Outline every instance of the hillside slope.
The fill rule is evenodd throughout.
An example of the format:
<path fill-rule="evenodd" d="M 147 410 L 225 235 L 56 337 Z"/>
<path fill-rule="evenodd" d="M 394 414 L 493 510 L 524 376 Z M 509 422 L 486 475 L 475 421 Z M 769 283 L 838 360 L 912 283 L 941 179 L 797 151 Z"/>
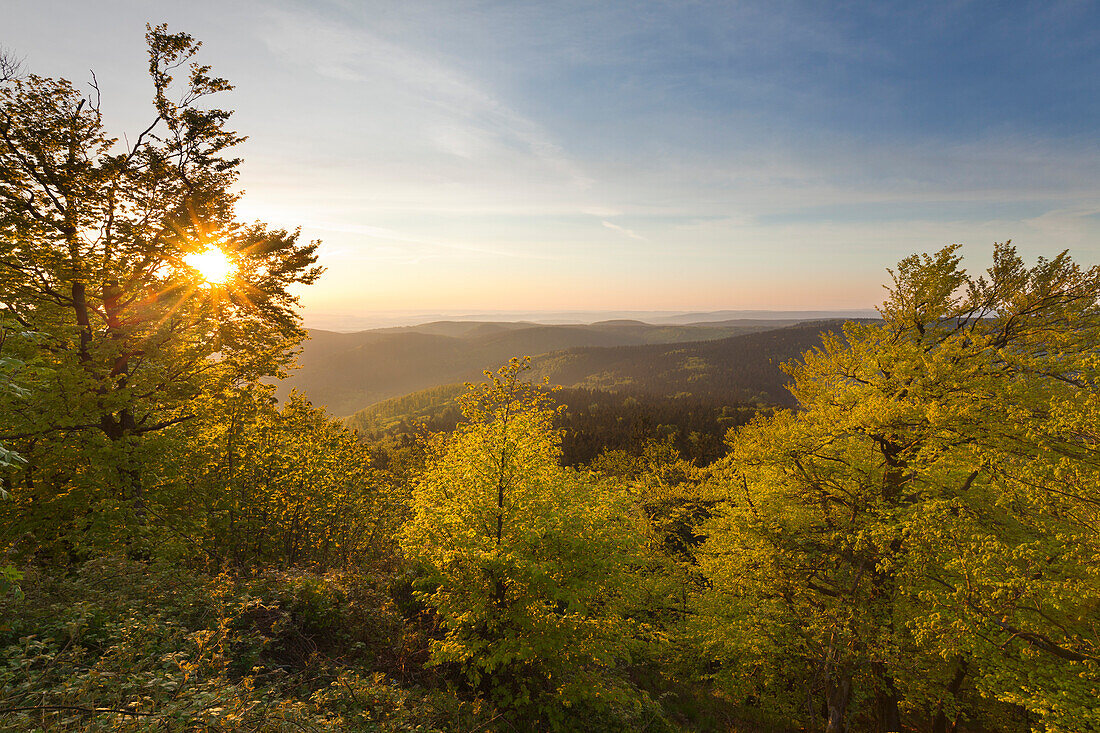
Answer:
<path fill-rule="evenodd" d="M 710 341 L 665 345 L 650 345 L 610 348 L 576 348 L 544 355 L 535 359 L 534 368 L 537 376 L 548 376 L 552 383 L 573 387 L 668 396 L 689 396 L 714 400 L 741 401 L 746 400 L 788 405 L 794 404 L 786 386 L 790 379 L 779 369 L 782 363 L 797 358 L 804 352 L 820 345 L 822 331 L 839 331 L 843 325 L 839 320 L 801 325 Z"/>
<path fill-rule="evenodd" d="M 587 325 L 552 325 L 476 322 L 441 322 L 412 327 L 382 329 L 353 333 L 310 331 L 311 338 L 304 343 L 299 359 L 300 367 L 278 385 L 280 399 L 296 389 L 304 393 L 314 404 L 327 407 L 332 414 L 345 415 L 373 403 L 439 385 L 479 379 L 484 369 L 494 368 L 516 355 L 536 355 L 585 347 L 601 348 L 696 342 L 761 331 L 784 321 L 728 321 L 715 324 L 655 325 L 634 321 L 609 321 Z"/>

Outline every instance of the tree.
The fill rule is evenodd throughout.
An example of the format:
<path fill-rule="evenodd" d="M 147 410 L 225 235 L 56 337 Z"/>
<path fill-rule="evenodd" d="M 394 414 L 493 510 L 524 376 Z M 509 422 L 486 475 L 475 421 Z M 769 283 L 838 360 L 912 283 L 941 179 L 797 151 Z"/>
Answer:
<path fill-rule="evenodd" d="M 25 397 L 28 392 L 28 364 L 22 359 L 5 353 L 5 344 L 14 335 L 23 335 L 9 323 L 0 319 L 0 393 L 9 395 L 9 399 L 15 399 Z M 20 455 L 0 442 L 0 470 L 11 467 L 23 461 Z M 8 493 L 2 477 L 0 477 L 0 499 L 8 499 Z"/>
<path fill-rule="evenodd" d="M 176 538 L 184 558 L 197 554 L 211 568 L 271 565 L 350 569 L 392 553 L 400 503 L 391 488 L 372 468 L 369 450 L 352 431 L 295 392 L 280 407 L 275 404 L 272 385 L 255 384 L 201 397 L 196 419 L 179 428 L 187 437 L 154 459 L 155 474 L 166 477 L 161 492 L 174 498 Z"/>
<path fill-rule="evenodd" d="M 230 111 L 199 106 L 206 98 L 233 88 L 193 59 L 201 44 L 185 33 L 169 33 L 164 25 L 148 29 L 149 69 L 153 85 L 153 120 L 125 145 L 107 134 L 100 110 L 100 93 L 94 77 L 87 97 L 66 80 L 10 74 L 0 87 L 0 308 L 32 337 L 12 346 L 16 353 L 40 358 L 50 373 L 32 399 L 16 403 L 1 396 L 2 439 L 20 442 L 28 464 L 17 478 L 23 508 L 71 529 L 116 521 L 103 519 L 110 504 L 139 526 L 147 520 L 143 449 L 149 437 L 191 418 L 191 399 L 202 392 L 278 373 L 289 357 L 286 350 L 302 337 L 289 286 L 312 282 L 321 272 L 315 265 L 317 243 L 300 244 L 298 234 L 234 220 L 234 186 L 240 161 L 229 154 L 244 138 L 227 128 Z M 223 274 L 207 279 L 189 263 L 200 254 L 225 260 Z M 179 85 L 172 77 L 183 69 L 187 78 Z"/>
<path fill-rule="evenodd" d="M 1100 637 L 1097 632 L 1100 586 L 1094 570 L 1100 560 L 1100 440 L 1100 360 L 1095 349 L 1100 340 L 1100 267 L 1082 271 L 1065 253 L 1028 269 L 1008 243 L 996 246 L 988 277 L 972 278 L 961 268 L 956 246 L 900 262 L 879 324 L 851 324 L 789 368 L 800 409 L 755 422 L 733 438 L 725 506 L 710 526 L 704 564 L 725 607 L 714 614 L 717 645 L 764 671 L 744 693 L 773 692 L 806 721 L 839 732 L 852 718 L 878 730 L 898 730 L 904 720 L 944 732 L 966 717 L 996 728 L 1023 727 L 1027 714 L 1051 731 L 1094 730 L 1100 726 Z"/>
<path fill-rule="evenodd" d="M 11 329 L 10 325 L 0 319 L 0 392 L 16 397 L 25 395 L 27 391 L 25 386 L 27 366 L 22 360 L 8 356 L 4 352 L 4 344 Z M 22 594 L 17 581 L 22 580 L 22 573 L 5 561 L 0 567 L 0 598 L 10 592 Z M 24 458 L 0 442 L 0 471 L 12 468 L 23 462 Z M 10 498 L 4 477 L 0 475 L 0 502 Z M 5 60 L 0 52 L 0 77 L 4 76 Z"/>
<path fill-rule="evenodd" d="M 0 82 L 10 81 L 20 75 L 22 63 L 4 48 L 0 47 Z"/>
<path fill-rule="evenodd" d="M 613 673 L 616 664 L 630 657 L 641 629 L 630 613 L 644 585 L 636 573 L 646 566 L 644 521 L 628 496 L 590 475 L 560 467 L 560 433 L 553 428 L 554 407 L 545 391 L 520 379 L 530 361 L 514 359 L 462 399 L 465 421 L 438 449 L 412 492 L 412 516 L 402 531 L 400 543 L 407 556 L 422 563 L 428 573 L 422 596 L 438 615 L 444 635 L 432 645 L 433 662 L 458 664 L 472 683 L 512 718 L 555 729 L 565 724 L 568 706 L 620 704 L 637 705 L 634 692 Z"/>

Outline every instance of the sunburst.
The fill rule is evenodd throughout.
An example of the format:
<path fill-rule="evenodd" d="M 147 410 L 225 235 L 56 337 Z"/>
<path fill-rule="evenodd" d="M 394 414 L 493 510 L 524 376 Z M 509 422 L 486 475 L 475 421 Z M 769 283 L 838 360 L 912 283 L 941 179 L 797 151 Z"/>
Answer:
<path fill-rule="evenodd" d="M 223 286 L 237 273 L 237 266 L 221 248 L 211 245 L 205 251 L 184 256 L 184 262 L 191 268 L 196 271 L 207 284 L 214 286 Z"/>

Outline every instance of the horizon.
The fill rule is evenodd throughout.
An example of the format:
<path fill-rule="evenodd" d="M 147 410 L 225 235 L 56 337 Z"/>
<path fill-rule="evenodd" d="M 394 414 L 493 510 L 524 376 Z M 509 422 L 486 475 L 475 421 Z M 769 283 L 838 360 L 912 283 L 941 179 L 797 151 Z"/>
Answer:
<path fill-rule="evenodd" d="M 672 5 L 657 3 L 486 3 L 194 2 L 181 7 L 166 2 L 15 0 L 7 8 L 0 45 L 25 62 L 26 71 L 86 83 L 96 71 L 109 130 L 132 138 L 148 123 L 151 91 L 145 73 L 144 24 L 164 22 L 205 42 L 198 59 L 237 87 L 216 104 L 237 110 L 230 124 L 243 134 L 240 215 L 321 240 L 322 280 L 297 292 L 307 321 L 326 313 L 367 313 L 395 309 L 435 311 L 562 310 L 866 309 L 880 302 L 887 269 L 908 255 L 959 243 L 972 272 L 988 267 L 993 243 L 1012 239 L 1027 262 L 1068 249 L 1083 264 L 1100 261 L 1100 37 L 1100 7 L 1075 3 L 986 5 L 945 3 L 890 9 L 858 3 L 839 11 L 808 2 Z"/>
<path fill-rule="evenodd" d="M 361 314 L 305 312 L 303 325 L 306 329 L 346 333 L 379 329 L 412 327 L 439 322 L 495 322 L 528 323 L 535 325 L 585 325 L 616 320 L 631 320 L 653 325 L 682 325 L 714 323 L 726 320 L 765 321 L 788 321 L 793 322 L 819 320 L 879 318 L 878 312 L 871 309 L 781 310 L 747 309 L 724 309 L 712 311 L 680 310 L 555 310 L 533 311 L 470 311 L 384 310 Z"/>

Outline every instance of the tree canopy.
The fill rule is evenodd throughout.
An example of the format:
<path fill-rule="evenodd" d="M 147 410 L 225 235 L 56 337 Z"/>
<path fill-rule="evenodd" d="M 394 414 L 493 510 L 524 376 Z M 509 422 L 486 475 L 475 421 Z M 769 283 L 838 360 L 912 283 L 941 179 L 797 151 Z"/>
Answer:
<path fill-rule="evenodd" d="M 590 475 L 560 466 L 560 434 L 552 425 L 555 410 L 546 392 L 521 378 L 530 361 L 514 359 L 465 396 L 461 404 L 466 421 L 438 447 L 412 492 L 411 517 L 400 534 L 403 550 L 428 568 L 421 595 L 439 615 L 445 633 L 431 647 L 434 662 L 460 664 L 469 678 L 522 724 L 548 729 L 583 727 L 582 719 L 566 713 L 571 705 L 579 712 L 634 698 L 630 685 L 618 678 L 613 669 L 640 647 L 641 626 L 633 614 L 644 591 L 645 533 L 643 518 L 627 493 Z"/>
<path fill-rule="evenodd" d="M 729 498 L 710 526 L 705 562 L 720 599 L 730 600 L 719 635 L 747 660 L 763 661 L 789 655 L 805 664 L 789 707 L 837 732 L 852 719 L 869 721 L 879 730 L 896 730 L 902 718 L 923 717 L 940 730 L 961 716 L 1001 728 L 1006 709 L 979 705 L 980 700 L 1012 703 L 1041 718 L 1049 731 L 1094 730 L 1100 722 L 1095 694 L 1100 684 L 1100 639 L 1097 635 L 1100 485 L 1097 410 L 1100 268 L 1082 270 L 1065 254 L 1027 269 L 1009 244 L 996 247 L 993 266 L 984 277 L 972 278 L 961 267 L 956 247 L 900 262 L 880 324 L 851 325 L 789 367 L 800 409 L 757 421 L 732 438 Z"/>
<path fill-rule="evenodd" d="M 151 123 L 131 139 L 112 136 L 105 127 L 99 89 L 93 76 L 88 96 L 67 80 L 14 74 L 0 85 L 0 309 L 18 328 L 7 330 L 4 348 L 14 358 L 35 359 L 43 370 L 27 394 L 5 393 L 0 399 L 4 425 L 0 441 L 15 441 L 33 465 L 18 478 L 43 511 L 68 515 L 53 499 L 76 492 L 83 507 L 106 500 L 105 489 L 141 522 L 145 509 L 142 445 L 144 437 L 191 418 L 193 397 L 233 382 L 277 374 L 289 358 L 288 351 L 302 336 L 291 287 L 317 278 L 316 243 L 299 243 L 297 234 L 235 220 L 237 159 L 231 150 L 244 139 L 228 127 L 231 112 L 203 103 L 232 86 L 193 59 L 201 44 L 188 35 L 160 26 L 148 29 L 149 71 L 152 83 Z M 225 283 L 209 279 L 188 263 L 204 253 L 214 253 L 226 261 Z M 80 443 L 82 450 L 61 449 Z"/>

